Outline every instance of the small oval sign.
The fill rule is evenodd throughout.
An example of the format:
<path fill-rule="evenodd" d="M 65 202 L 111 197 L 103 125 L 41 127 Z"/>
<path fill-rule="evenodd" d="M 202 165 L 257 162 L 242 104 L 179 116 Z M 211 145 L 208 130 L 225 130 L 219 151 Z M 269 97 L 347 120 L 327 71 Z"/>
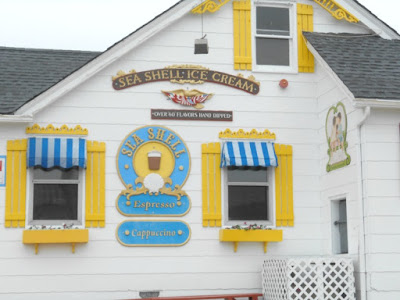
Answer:
<path fill-rule="evenodd" d="M 185 244 L 189 241 L 191 234 L 191 230 L 187 223 L 180 221 L 169 221 L 148 220 L 144 221 L 125 221 L 120 224 L 117 229 L 117 238 L 120 243 L 125 246 L 154 246 L 158 247 L 167 246 L 181 246 Z"/>
<path fill-rule="evenodd" d="M 127 216 L 150 216 L 148 215 L 157 216 L 182 216 L 188 213 L 191 207 L 191 203 L 189 197 L 186 195 L 182 196 L 177 202 L 177 197 L 169 195 L 152 195 L 148 194 L 136 195 L 131 196 L 129 201 L 125 195 L 120 194 L 117 200 L 117 208 L 120 213 Z"/>

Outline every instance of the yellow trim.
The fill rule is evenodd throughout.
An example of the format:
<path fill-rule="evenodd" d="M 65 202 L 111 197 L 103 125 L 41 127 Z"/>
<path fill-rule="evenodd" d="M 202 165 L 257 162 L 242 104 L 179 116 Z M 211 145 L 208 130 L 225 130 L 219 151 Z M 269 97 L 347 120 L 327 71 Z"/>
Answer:
<path fill-rule="evenodd" d="M 231 131 L 230 129 L 226 129 L 225 131 L 219 133 L 219 138 L 242 139 L 268 139 L 273 140 L 277 139 L 275 133 L 271 133 L 268 129 L 266 129 L 262 132 L 257 131 L 256 129 L 252 129 L 250 132 L 246 132 L 242 129 L 240 129 L 236 132 Z"/>
<path fill-rule="evenodd" d="M 87 155 L 86 174 L 85 195 L 86 213 L 85 211 L 86 221 L 86 227 L 90 227 L 92 222 L 88 220 L 88 216 L 90 216 L 93 214 L 92 207 L 92 200 L 93 202 L 92 196 L 92 192 L 93 188 L 92 181 L 93 174 L 92 169 L 92 152 L 87 151 Z M 92 143 L 91 141 L 87 141 L 87 145 L 88 149 L 89 147 Z"/>
<path fill-rule="evenodd" d="M 105 143 L 102 143 L 94 141 L 87 141 L 87 157 L 86 180 L 86 227 L 105 227 Z"/>
<path fill-rule="evenodd" d="M 251 43 L 252 39 L 251 32 L 251 0 L 237 0 L 233 2 L 233 20 L 234 28 L 233 26 L 234 48 L 234 70 L 252 70 L 252 48 Z"/>
<path fill-rule="evenodd" d="M 313 9 L 312 5 L 297 4 L 297 21 L 298 43 L 298 72 L 313 73 L 314 71 L 314 58 L 311 52 L 307 49 L 306 41 L 303 35 L 303 31 L 313 32 Z"/>
<path fill-rule="evenodd" d="M 100 193 L 99 197 L 100 202 L 99 213 L 100 213 L 99 220 L 99 227 L 105 227 L 105 204 L 106 206 L 105 199 L 105 143 L 104 146 L 104 151 L 103 151 L 99 153 L 100 165 L 99 181 L 100 187 Z"/>
<path fill-rule="evenodd" d="M 6 184 L 5 222 L 5 227 L 25 227 L 25 214 L 26 192 L 26 162 L 27 140 L 23 139 L 24 140 L 7 141 L 7 161 Z"/>
<path fill-rule="evenodd" d="M 359 19 L 349 12 L 334 0 L 315 0 L 313 1 L 317 3 L 332 15 L 335 19 L 340 20 L 344 19 L 345 20 L 351 23 L 358 23 Z"/>
<path fill-rule="evenodd" d="M 275 170 L 275 187 L 276 209 L 276 226 L 293 226 L 294 224 L 293 192 L 293 181 L 292 158 L 292 146 L 288 145 L 283 145 L 275 144 L 275 151 L 277 156 L 278 162 L 278 166 Z"/>
<path fill-rule="evenodd" d="M 71 243 L 73 254 L 75 251 L 75 243 L 87 243 L 89 240 L 89 231 L 86 229 L 63 229 L 59 230 L 58 229 L 54 230 L 23 230 L 23 244 L 35 244 L 35 253 L 38 254 L 38 248 L 39 244 L 50 244 L 67 243 Z"/>
<path fill-rule="evenodd" d="M 208 11 L 208 12 L 213 13 L 219 10 L 223 5 L 227 4 L 230 0 L 207 0 L 202 3 L 191 10 L 191 13 L 196 14 L 203 14 Z"/>
<path fill-rule="evenodd" d="M 222 217 L 221 212 L 221 173 L 220 162 L 221 148 L 220 143 L 211 143 L 207 144 L 202 144 L 202 191 L 203 213 L 203 226 L 217 227 L 221 227 L 221 221 Z"/>
<path fill-rule="evenodd" d="M 215 163 L 215 155 L 208 155 L 208 171 L 209 191 L 209 210 L 211 214 L 216 210 L 214 210 L 215 206 L 215 183 L 215 171 L 216 168 Z M 214 218 L 210 215 L 209 222 L 209 226 L 211 227 L 215 227 L 216 223 Z M 214 147 L 214 144 L 209 144 L 211 154 Z"/>
<path fill-rule="evenodd" d="M 31 127 L 27 127 L 26 129 L 26 133 L 29 134 L 49 134 L 54 135 L 52 134 L 59 135 L 88 135 L 88 130 L 84 128 L 83 129 L 80 125 L 76 125 L 75 128 L 71 128 L 66 125 L 63 125 L 59 128 L 54 127 L 51 123 L 46 127 L 41 127 L 37 124 L 35 124 Z"/>
<path fill-rule="evenodd" d="M 214 155 L 215 163 L 215 193 L 216 197 L 215 200 L 216 222 L 216 227 L 221 227 L 222 225 L 222 210 L 221 189 L 221 167 L 220 169 L 221 161 L 221 147 L 220 143 L 215 143 L 214 145 L 216 154 Z"/>
<path fill-rule="evenodd" d="M 237 246 L 239 242 L 263 242 L 264 250 L 265 254 L 267 251 L 267 242 L 279 242 L 283 240 L 283 230 L 251 230 L 229 229 L 221 229 L 219 232 L 219 240 L 223 242 L 234 242 L 234 252 L 238 251 L 237 250 Z"/>
<path fill-rule="evenodd" d="M 208 201 L 208 175 L 207 177 L 208 171 L 208 160 L 207 158 L 208 144 L 202 144 L 202 172 L 202 205 L 203 223 L 203 227 L 207 227 L 208 225 L 208 214 L 209 210 Z"/>

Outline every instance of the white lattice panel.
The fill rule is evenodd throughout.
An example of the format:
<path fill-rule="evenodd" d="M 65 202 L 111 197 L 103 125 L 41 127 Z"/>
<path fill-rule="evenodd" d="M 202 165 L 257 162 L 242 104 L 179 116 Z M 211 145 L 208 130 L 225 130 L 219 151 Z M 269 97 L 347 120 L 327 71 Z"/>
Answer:
<path fill-rule="evenodd" d="M 269 258 L 264 261 L 262 273 L 264 298 L 268 300 L 310 300 L 314 299 L 321 300 L 355 300 L 355 291 L 354 268 L 351 259 L 333 257 L 323 258 L 319 257 L 317 258 Z"/>

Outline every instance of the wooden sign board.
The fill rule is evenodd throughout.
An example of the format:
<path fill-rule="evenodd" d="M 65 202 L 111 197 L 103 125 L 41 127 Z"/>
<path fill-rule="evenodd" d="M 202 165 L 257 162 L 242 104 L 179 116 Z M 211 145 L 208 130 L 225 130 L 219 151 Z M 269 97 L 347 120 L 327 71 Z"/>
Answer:
<path fill-rule="evenodd" d="M 162 120 L 185 120 L 208 121 L 233 121 L 233 111 L 220 111 L 204 110 L 200 111 L 186 110 L 177 110 L 155 109 L 151 109 L 151 119 Z"/>
<path fill-rule="evenodd" d="M 148 247 L 151 246 L 155 247 L 168 246 L 184 246 L 189 240 L 191 235 L 191 231 L 189 226 L 186 222 L 173 220 L 129 220 L 121 223 L 117 229 L 117 238 L 120 243 L 125 246 L 144 246 Z"/>
<path fill-rule="evenodd" d="M 117 75 L 112 78 L 112 87 L 116 90 L 120 90 L 148 83 L 160 81 L 169 81 L 173 83 L 181 83 L 200 84 L 207 82 L 228 86 L 255 95 L 259 94 L 260 88 L 260 83 L 256 81 L 253 75 L 246 78 L 239 74 L 238 76 L 208 69 L 200 66 L 191 66 L 184 65 L 180 66 L 173 66 L 162 69 L 158 69 L 140 72 L 133 70 L 127 74 L 120 70 Z"/>

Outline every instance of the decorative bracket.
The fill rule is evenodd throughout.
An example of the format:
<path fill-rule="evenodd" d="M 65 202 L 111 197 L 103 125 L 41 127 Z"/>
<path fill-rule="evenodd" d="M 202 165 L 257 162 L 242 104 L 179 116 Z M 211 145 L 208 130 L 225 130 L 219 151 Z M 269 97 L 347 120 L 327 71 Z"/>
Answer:
<path fill-rule="evenodd" d="M 246 132 L 242 129 L 240 129 L 236 132 L 232 132 L 229 128 L 224 131 L 219 133 L 219 138 L 240 139 L 266 139 L 273 140 L 277 139 L 275 133 L 271 133 L 268 129 L 265 129 L 264 132 L 260 132 L 253 128 L 250 132 Z"/>
<path fill-rule="evenodd" d="M 335 18 L 338 20 L 346 19 L 345 20 L 351 23 L 358 23 L 359 19 L 357 18 L 340 5 L 334 0 L 313 0 L 326 10 Z"/>
<path fill-rule="evenodd" d="M 202 14 L 208 11 L 208 12 L 213 13 L 217 11 L 224 5 L 230 1 L 231 0 L 206 0 L 199 5 L 192 9 L 191 12 L 194 14 Z"/>
<path fill-rule="evenodd" d="M 51 123 L 46 127 L 41 127 L 37 124 L 35 124 L 31 127 L 27 127 L 26 129 L 26 133 L 29 134 L 41 134 L 62 135 L 88 135 L 88 131 L 86 128 L 82 128 L 80 125 L 76 125 L 75 128 L 71 128 L 66 125 L 63 125 L 59 128 L 54 127 Z"/>

